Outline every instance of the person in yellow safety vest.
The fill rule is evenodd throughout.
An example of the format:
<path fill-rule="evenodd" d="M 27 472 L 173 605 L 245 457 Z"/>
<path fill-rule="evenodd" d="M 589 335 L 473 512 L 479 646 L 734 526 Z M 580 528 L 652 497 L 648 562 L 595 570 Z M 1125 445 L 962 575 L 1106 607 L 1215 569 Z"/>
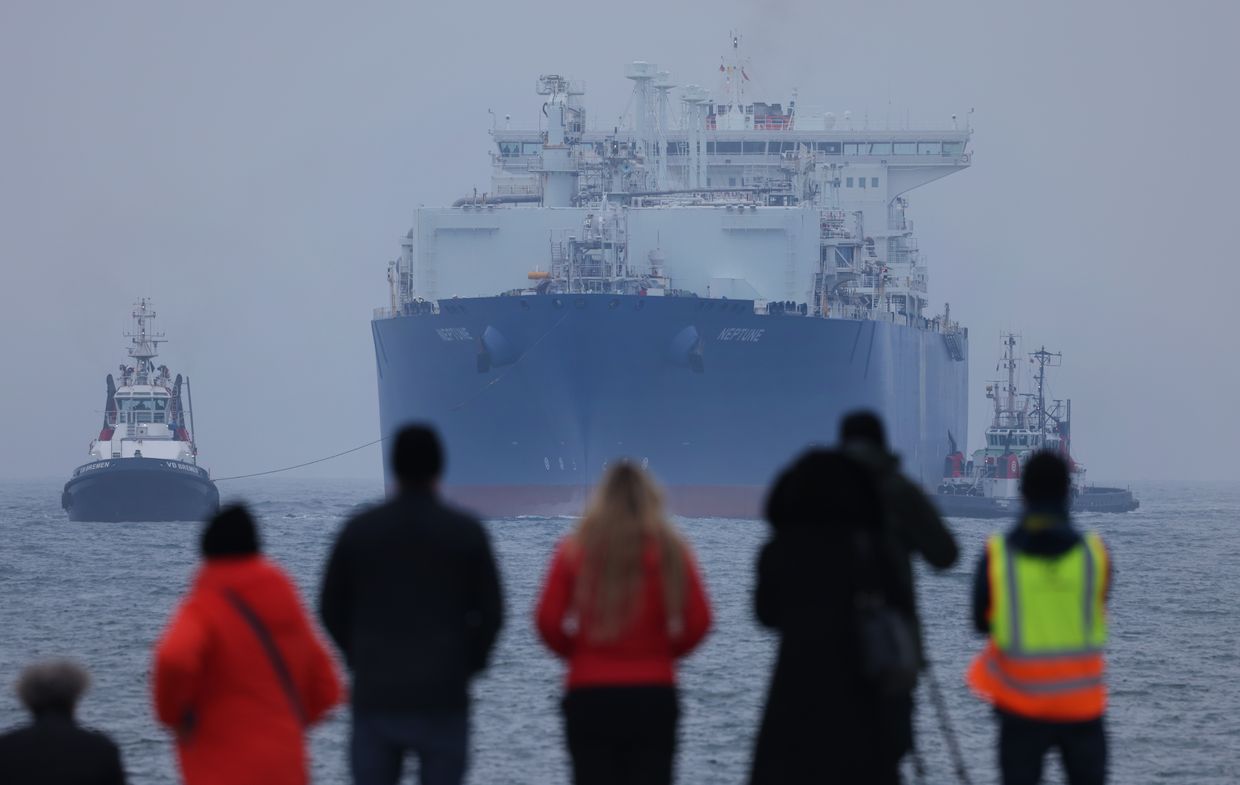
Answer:
<path fill-rule="evenodd" d="M 990 639 L 968 669 L 966 680 L 975 693 L 995 707 L 999 722 L 999 762 L 1003 785 L 1034 785 L 1040 781 L 1045 754 L 1058 748 L 1070 785 L 1101 785 L 1106 777 L 1107 746 L 1103 719 L 1106 703 L 1103 650 L 1107 638 L 1106 603 L 1112 573 L 1110 557 L 1097 534 L 1081 534 L 1072 527 L 1068 514 L 1070 483 L 1068 466 L 1060 456 L 1044 451 L 1029 459 L 1020 482 L 1025 509 L 1019 524 L 1005 535 L 990 536 L 975 576 L 973 599 L 974 625 Z"/>

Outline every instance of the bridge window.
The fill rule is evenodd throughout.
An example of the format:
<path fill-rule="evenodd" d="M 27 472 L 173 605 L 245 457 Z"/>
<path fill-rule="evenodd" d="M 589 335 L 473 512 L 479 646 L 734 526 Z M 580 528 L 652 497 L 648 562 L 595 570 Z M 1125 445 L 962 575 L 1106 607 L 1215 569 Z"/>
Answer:
<path fill-rule="evenodd" d="M 868 144 L 853 142 L 845 142 L 843 145 L 843 155 L 854 155 L 865 154 L 868 150 Z"/>
<path fill-rule="evenodd" d="M 716 151 L 716 143 L 713 141 L 707 141 L 706 144 L 706 154 L 714 154 Z"/>
<path fill-rule="evenodd" d="M 667 156 L 678 156 L 687 154 L 687 142 L 682 142 L 674 141 L 667 144 Z"/>
<path fill-rule="evenodd" d="M 742 143 L 742 152 L 746 154 L 766 154 L 766 142 L 751 142 L 747 141 Z M 771 152 L 779 152 L 775 150 Z M 777 145 L 779 143 L 773 143 Z"/>
<path fill-rule="evenodd" d="M 519 142 L 510 142 L 500 141 L 498 145 L 501 157 L 515 157 L 521 155 L 521 146 Z"/>
<path fill-rule="evenodd" d="M 742 152 L 742 143 L 738 141 L 732 142 L 725 142 L 721 141 L 715 143 L 715 152 L 720 155 L 729 154 L 738 154 Z"/>
<path fill-rule="evenodd" d="M 536 156 L 541 154 L 542 146 L 540 142 L 524 142 L 522 145 L 522 154 L 526 156 Z"/>
<path fill-rule="evenodd" d="M 870 188 L 879 188 L 879 178 L 875 177 L 871 177 Z"/>
<path fill-rule="evenodd" d="M 892 154 L 892 142 L 884 142 L 882 143 L 873 143 L 870 147 L 870 155 L 888 155 Z"/>
<path fill-rule="evenodd" d="M 854 177 L 846 177 L 846 187 L 850 188 L 854 187 Z"/>
<path fill-rule="evenodd" d="M 948 156 L 959 156 L 963 154 L 964 148 L 964 142 L 943 142 L 943 155 Z"/>
<path fill-rule="evenodd" d="M 839 155 L 841 152 L 841 143 L 837 142 L 817 142 L 815 144 L 817 151 L 830 155 Z"/>
<path fill-rule="evenodd" d="M 920 142 L 918 145 L 918 155 L 942 155 L 942 142 Z"/>
<path fill-rule="evenodd" d="M 893 146 L 895 155 L 914 155 L 917 151 L 917 145 L 913 142 L 895 142 Z"/>
<path fill-rule="evenodd" d="M 862 188 L 866 188 L 866 179 L 865 177 L 861 177 L 857 179 L 859 180 L 858 187 Z"/>

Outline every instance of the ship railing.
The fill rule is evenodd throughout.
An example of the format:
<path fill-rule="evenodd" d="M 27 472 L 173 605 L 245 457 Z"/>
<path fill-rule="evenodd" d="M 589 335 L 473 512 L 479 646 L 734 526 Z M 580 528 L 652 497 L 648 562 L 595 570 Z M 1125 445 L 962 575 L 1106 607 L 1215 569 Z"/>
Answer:
<path fill-rule="evenodd" d="M 393 318 L 401 316 L 432 315 L 440 312 L 438 301 L 416 298 L 412 300 L 405 301 L 397 308 L 386 307 L 374 308 L 372 312 L 374 320 L 379 320 Z"/>

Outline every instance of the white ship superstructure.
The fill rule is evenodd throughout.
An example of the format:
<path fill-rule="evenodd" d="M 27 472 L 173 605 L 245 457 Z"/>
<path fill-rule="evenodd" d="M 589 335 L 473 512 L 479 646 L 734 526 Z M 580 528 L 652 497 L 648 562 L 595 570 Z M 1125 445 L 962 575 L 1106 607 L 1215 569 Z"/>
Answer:
<path fill-rule="evenodd" d="M 446 208 L 419 208 L 392 272 L 394 310 L 418 300 L 490 295 L 524 286 L 529 272 L 547 269 L 551 243 L 574 233 L 607 206 L 621 211 L 629 259 L 642 261 L 657 253 L 676 289 L 704 296 L 754 299 L 762 307 L 769 302 L 806 304 L 809 316 L 880 319 L 923 327 L 933 318 L 927 295 L 927 272 L 906 214 L 908 191 L 969 166 L 969 129 L 954 118 L 940 127 L 877 128 L 848 114 L 801 115 L 795 97 L 785 105 L 750 101 L 745 94 L 748 66 L 734 37 L 730 60 L 720 65 L 720 99 L 697 84 L 677 89 L 670 75 L 651 63 L 633 62 L 624 72 L 634 85 L 629 127 L 591 130 L 587 122 L 583 85 L 558 75 L 541 76 L 537 90 L 544 100 L 537 129 L 494 128 L 492 190 L 471 195 Z"/>
<path fill-rule="evenodd" d="M 159 344 L 163 342 L 164 334 L 154 331 L 151 324 L 156 315 L 148 300 L 142 299 L 135 306 L 132 314 L 134 328 L 125 335 L 132 340 L 128 352 L 132 364 L 121 364 L 118 369 L 119 385 L 112 389 L 113 382 L 110 376 L 104 424 L 99 437 L 91 442 L 89 452 L 91 459 L 147 457 L 169 459 L 192 464 L 196 463 L 196 451 L 181 406 L 182 379 L 180 375 L 173 379 L 167 365 L 156 366 L 154 362 Z"/>

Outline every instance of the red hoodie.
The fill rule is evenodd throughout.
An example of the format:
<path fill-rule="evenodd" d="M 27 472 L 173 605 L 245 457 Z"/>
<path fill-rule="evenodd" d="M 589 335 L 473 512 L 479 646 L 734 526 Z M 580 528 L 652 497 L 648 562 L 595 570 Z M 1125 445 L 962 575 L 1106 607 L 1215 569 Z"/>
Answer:
<path fill-rule="evenodd" d="M 309 723 L 314 724 L 342 699 L 342 689 L 335 665 L 301 604 L 294 586 L 278 567 L 259 556 L 207 560 L 156 648 L 153 687 L 156 713 L 159 721 L 176 732 L 183 781 L 190 785 L 304 785 L 308 780 L 303 730 L 272 663 L 254 629 L 228 600 L 226 592 L 232 590 L 263 621 L 285 662 Z"/>
<path fill-rule="evenodd" d="M 547 647 L 568 660 L 567 687 L 675 684 L 674 661 L 692 651 L 705 637 L 711 622 L 711 612 L 696 564 L 687 546 L 685 552 L 687 582 L 682 621 L 675 636 L 669 629 L 657 546 L 652 542 L 643 550 L 641 596 L 633 619 L 616 637 L 603 641 L 593 640 L 590 633 L 590 616 L 579 617 L 574 605 L 576 584 L 581 572 L 582 553 L 572 538 L 565 538 L 556 550 L 537 609 L 537 628 Z M 571 618 L 576 627 L 570 631 L 565 627 Z"/>

